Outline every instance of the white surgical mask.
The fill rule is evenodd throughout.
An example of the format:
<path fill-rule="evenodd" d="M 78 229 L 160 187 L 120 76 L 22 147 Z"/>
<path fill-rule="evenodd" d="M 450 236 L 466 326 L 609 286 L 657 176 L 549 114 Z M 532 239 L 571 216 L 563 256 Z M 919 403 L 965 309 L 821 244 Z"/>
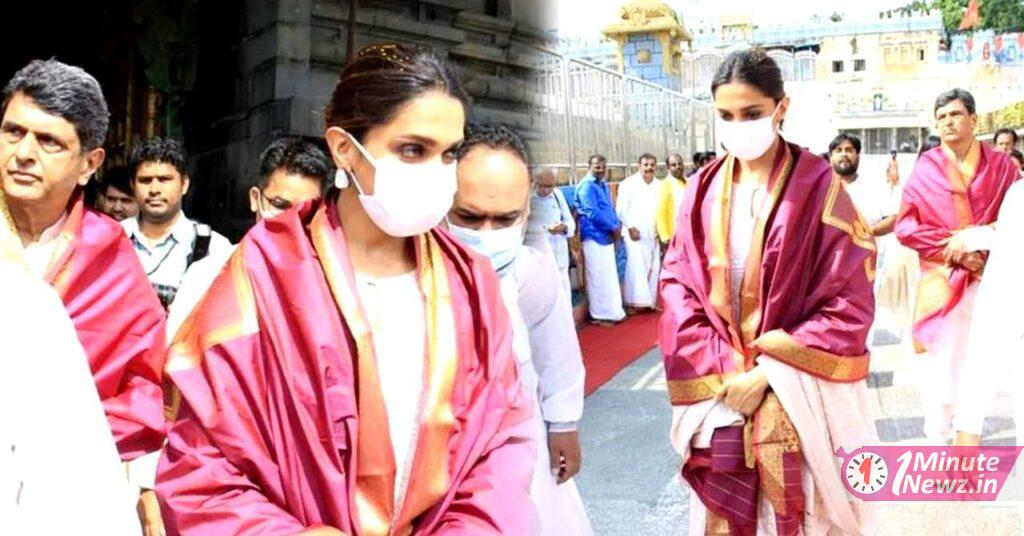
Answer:
<path fill-rule="evenodd" d="M 374 193 L 368 196 L 353 175 L 341 169 L 336 172 L 335 186 L 340 189 L 346 188 L 350 181 L 355 183 L 361 204 L 373 222 L 388 235 L 396 237 L 408 237 L 425 233 L 437 225 L 451 208 L 457 187 L 455 163 L 447 164 L 439 162 L 412 164 L 393 158 L 375 159 L 353 136 L 348 137 L 375 170 Z"/>
<path fill-rule="evenodd" d="M 777 132 L 774 125 L 774 112 L 770 115 L 760 119 L 744 121 L 726 121 L 720 117 L 716 119 L 716 136 L 729 153 L 741 160 L 747 161 L 754 160 L 763 155 L 769 149 L 775 138 Z"/>
<path fill-rule="evenodd" d="M 523 240 L 523 223 L 518 223 L 502 229 L 479 230 L 463 227 L 453 224 L 448 219 L 448 227 L 452 234 L 478 253 L 488 258 L 497 273 L 502 276 L 511 268 Z"/>

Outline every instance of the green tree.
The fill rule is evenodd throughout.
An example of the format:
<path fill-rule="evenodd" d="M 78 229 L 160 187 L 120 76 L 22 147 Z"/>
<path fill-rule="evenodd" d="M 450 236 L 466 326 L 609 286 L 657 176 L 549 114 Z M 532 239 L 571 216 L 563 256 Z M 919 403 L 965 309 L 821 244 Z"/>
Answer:
<path fill-rule="evenodd" d="M 979 14 L 981 21 L 981 29 L 990 29 L 998 31 L 1019 31 L 1024 30 L 1024 0 L 978 0 Z M 944 27 L 947 32 L 954 32 L 958 31 L 964 12 L 970 0 L 916 0 L 904 6 L 900 11 L 907 12 L 921 12 L 936 8 L 941 11 Z"/>
<path fill-rule="evenodd" d="M 1024 3 L 1020 0 L 979 0 L 979 11 L 983 29 L 992 29 L 998 31 L 1020 31 L 1024 26 Z"/>

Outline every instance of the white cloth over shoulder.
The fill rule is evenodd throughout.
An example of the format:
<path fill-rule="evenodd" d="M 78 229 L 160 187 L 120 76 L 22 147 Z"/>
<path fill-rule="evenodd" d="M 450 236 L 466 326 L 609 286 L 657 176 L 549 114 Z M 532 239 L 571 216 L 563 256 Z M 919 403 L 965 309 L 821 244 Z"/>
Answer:
<path fill-rule="evenodd" d="M 582 412 L 582 365 L 578 354 L 556 352 L 559 340 L 567 347 L 569 342 L 555 332 L 560 328 L 559 310 L 564 314 L 568 310 L 557 306 L 563 302 L 562 293 L 558 292 L 554 265 L 549 258 L 524 246 L 517 255 L 516 268 L 506 273 L 501 280 L 501 294 L 513 326 L 513 349 L 516 354 L 522 385 L 535 405 L 532 423 L 537 450 L 530 495 L 538 514 L 540 528 L 538 534 L 549 536 L 571 535 L 590 536 L 593 532 L 575 483 L 572 479 L 560 485 L 550 471 L 550 459 L 547 438 L 548 430 L 545 420 L 552 418 L 577 420 Z M 534 337 L 524 318 L 524 312 L 529 313 L 533 322 L 553 322 L 552 326 L 540 326 L 540 337 Z M 541 362 L 533 362 L 534 341 L 554 347 L 538 347 L 536 356 Z M 534 294 L 545 289 L 550 289 L 543 297 Z M 525 280 L 522 284 L 517 281 L 520 272 Z M 528 305 L 525 311 L 520 308 L 524 302 Z M 547 309 L 547 315 L 537 314 Z M 574 325 L 570 336 L 575 337 Z"/>
<path fill-rule="evenodd" d="M 4 345 L 0 367 L 0 534 L 102 534 L 119 535 L 138 534 L 142 531 L 134 509 L 138 493 L 129 486 L 83 350 L 61 300 L 46 283 L 17 266 L 0 263 L 0 295 L 5 305 L 0 308 L 0 338 Z"/>

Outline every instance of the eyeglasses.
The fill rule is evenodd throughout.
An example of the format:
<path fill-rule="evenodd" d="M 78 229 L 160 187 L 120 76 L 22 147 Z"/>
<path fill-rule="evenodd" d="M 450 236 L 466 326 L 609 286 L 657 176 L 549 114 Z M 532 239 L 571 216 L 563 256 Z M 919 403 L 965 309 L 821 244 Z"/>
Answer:
<path fill-rule="evenodd" d="M 293 206 L 291 202 L 281 198 L 277 197 L 272 198 L 267 196 L 262 189 L 258 189 L 260 196 L 266 205 L 271 209 L 278 212 L 283 212 L 289 209 Z"/>

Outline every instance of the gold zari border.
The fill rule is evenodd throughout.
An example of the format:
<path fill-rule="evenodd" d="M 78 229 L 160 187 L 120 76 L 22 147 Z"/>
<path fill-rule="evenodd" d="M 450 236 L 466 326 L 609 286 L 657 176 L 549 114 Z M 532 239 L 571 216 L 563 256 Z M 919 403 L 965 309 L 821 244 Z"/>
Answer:
<path fill-rule="evenodd" d="M 799 369 L 831 381 L 842 382 L 852 382 L 867 378 L 870 360 L 868 354 L 847 357 L 804 346 L 783 330 L 773 330 L 762 335 L 751 344 L 754 349 Z"/>

